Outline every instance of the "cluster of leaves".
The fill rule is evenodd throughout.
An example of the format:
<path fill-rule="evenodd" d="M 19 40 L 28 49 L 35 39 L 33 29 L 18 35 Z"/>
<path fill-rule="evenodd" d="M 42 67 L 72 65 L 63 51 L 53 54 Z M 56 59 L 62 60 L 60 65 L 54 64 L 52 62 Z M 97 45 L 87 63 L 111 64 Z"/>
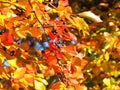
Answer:
<path fill-rule="evenodd" d="M 104 20 L 109 20 L 106 22 L 101 22 L 103 21 L 91 12 L 85 12 L 77 14 L 73 14 L 71 7 L 69 5 L 68 0 L 0 0 L 0 88 L 8 90 L 50 90 L 87 90 L 87 88 L 92 89 L 97 89 L 98 90 L 102 88 L 107 89 L 114 89 L 119 88 L 118 84 L 119 84 L 118 76 L 120 75 L 119 68 L 119 56 L 120 52 L 119 47 L 119 38 L 120 34 L 119 29 L 119 21 L 115 22 L 119 18 L 117 10 L 116 13 L 109 13 L 108 17 L 103 17 Z M 90 19 L 89 26 L 88 25 L 83 18 L 80 17 L 84 17 Z"/>

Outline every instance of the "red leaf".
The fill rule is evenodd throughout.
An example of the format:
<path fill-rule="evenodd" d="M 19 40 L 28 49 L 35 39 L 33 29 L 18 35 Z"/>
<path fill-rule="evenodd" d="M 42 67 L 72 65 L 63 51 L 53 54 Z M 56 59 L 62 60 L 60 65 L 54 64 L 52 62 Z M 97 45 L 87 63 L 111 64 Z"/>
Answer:
<path fill-rule="evenodd" d="M 57 50 L 56 44 L 55 46 L 53 43 L 48 42 L 49 46 L 49 49 L 53 50 Z"/>
<path fill-rule="evenodd" d="M 49 32 L 49 34 L 50 38 L 54 41 L 57 41 L 58 40 L 57 35 L 55 35 L 51 32 Z"/>
<path fill-rule="evenodd" d="M 8 32 L 7 32 L 3 34 L 1 38 L 1 42 L 5 45 L 8 46 L 12 45 L 14 41 L 14 39 L 12 34 Z"/>
<path fill-rule="evenodd" d="M 94 40 L 96 39 L 91 39 L 90 42 L 91 47 L 95 48 L 96 47 L 98 46 L 98 41 Z"/>
<path fill-rule="evenodd" d="M 63 55 L 61 52 L 57 51 L 55 51 L 55 54 L 58 59 L 60 59 L 64 56 Z"/>
<path fill-rule="evenodd" d="M 46 49 L 45 48 L 43 55 L 46 59 L 50 54 L 50 50 Z"/>
<path fill-rule="evenodd" d="M 61 71 L 60 67 L 58 65 L 54 65 L 52 66 L 54 70 L 56 73 L 60 73 Z"/>
<path fill-rule="evenodd" d="M 63 35 L 65 40 L 70 40 L 70 34 L 68 33 L 64 33 Z"/>

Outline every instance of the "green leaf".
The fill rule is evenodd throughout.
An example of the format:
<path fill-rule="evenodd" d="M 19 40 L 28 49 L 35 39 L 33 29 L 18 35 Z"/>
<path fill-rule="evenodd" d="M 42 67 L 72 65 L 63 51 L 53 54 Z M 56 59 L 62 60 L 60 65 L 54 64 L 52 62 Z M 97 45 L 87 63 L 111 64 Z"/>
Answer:
<path fill-rule="evenodd" d="M 114 32 L 113 33 L 114 36 L 119 36 L 120 35 L 120 31 L 116 31 Z"/>
<path fill-rule="evenodd" d="M 103 27 L 104 28 L 101 28 L 100 27 L 99 32 L 103 32 L 107 30 L 107 28 Z"/>
<path fill-rule="evenodd" d="M 112 71 L 111 74 L 112 75 L 116 78 L 120 75 L 120 72 L 116 70 L 114 71 Z"/>
<path fill-rule="evenodd" d="M 46 78 L 46 80 L 49 80 L 50 79 L 50 75 L 49 74 Z"/>

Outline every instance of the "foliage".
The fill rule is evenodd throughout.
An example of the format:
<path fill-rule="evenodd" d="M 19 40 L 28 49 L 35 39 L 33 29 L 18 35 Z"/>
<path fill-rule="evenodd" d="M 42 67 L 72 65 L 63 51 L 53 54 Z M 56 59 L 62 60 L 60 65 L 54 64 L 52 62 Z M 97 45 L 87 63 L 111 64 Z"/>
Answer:
<path fill-rule="evenodd" d="M 86 89 L 95 90 L 116 90 L 120 89 L 119 84 L 119 79 L 120 73 L 119 68 L 119 64 L 120 57 L 119 59 L 120 50 L 119 46 L 120 42 L 119 41 L 120 33 L 119 28 L 120 24 L 119 19 L 119 8 L 114 12 L 110 11 L 106 17 L 104 12 L 99 15 L 104 18 L 102 20 L 95 14 L 90 11 L 82 12 L 83 13 L 74 14 L 68 0 L 0 0 L 0 89 L 5 90 L 88 90 Z M 119 6 L 116 5 L 115 8 Z"/>

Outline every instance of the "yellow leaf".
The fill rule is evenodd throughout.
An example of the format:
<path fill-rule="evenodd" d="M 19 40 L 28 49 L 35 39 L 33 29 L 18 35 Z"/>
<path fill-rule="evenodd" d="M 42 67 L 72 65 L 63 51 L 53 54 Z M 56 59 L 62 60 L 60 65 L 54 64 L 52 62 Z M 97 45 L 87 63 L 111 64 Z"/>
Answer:
<path fill-rule="evenodd" d="M 26 68 L 20 68 L 16 69 L 16 71 L 14 73 L 14 74 L 13 78 L 15 79 L 19 79 L 23 77 L 26 71 Z"/>
<path fill-rule="evenodd" d="M 40 78 L 44 78 L 44 75 L 39 73 L 39 74 L 36 75 L 36 77 Z"/>
<path fill-rule="evenodd" d="M 65 14 L 67 15 L 65 15 L 68 20 L 69 20 L 72 25 L 78 28 L 79 32 L 82 30 L 84 35 L 88 34 L 88 30 L 89 30 L 88 24 L 84 21 L 85 20 L 77 16 L 76 17 L 72 16 Z"/>
<path fill-rule="evenodd" d="M 108 61 L 109 59 L 109 53 L 107 51 L 105 54 L 105 60 Z"/>
<path fill-rule="evenodd" d="M 48 83 L 45 79 L 39 78 L 34 78 L 37 80 L 45 84 L 46 85 L 48 85 Z"/>
<path fill-rule="evenodd" d="M 16 31 L 17 35 L 23 38 L 27 37 L 25 35 L 25 31 L 17 31 L 17 33 Z"/>
<path fill-rule="evenodd" d="M 7 18 L 7 16 L 5 15 L 0 15 L 0 19 L 2 19 L 2 20 Z"/>
<path fill-rule="evenodd" d="M 69 6 L 68 5 L 65 9 L 66 12 L 71 13 L 72 13 L 72 8 Z"/>
<path fill-rule="evenodd" d="M 111 83 L 110 82 L 110 78 L 105 78 L 104 77 L 103 82 L 106 86 L 110 87 Z"/>
<path fill-rule="evenodd" d="M 41 3 L 45 0 L 37 0 Z"/>
<path fill-rule="evenodd" d="M 2 62 L 3 64 L 5 57 L 4 56 L 0 54 L 0 59 Z"/>
<path fill-rule="evenodd" d="M 75 26 L 76 26 L 76 24 L 70 16 L 69 14 L 64 15 L 66 16 L 66 17 L 70 22 L 71 23 Z"/>
<path fill-rule="evenodd" d="M 6 7 L 11 5 L 8 3 L 1 3 L 0 2 L 1 6 L 5 6 Z M 0 0 L 2 2 L 8 2 L 10 0 Z"/>
<path fill-rule="evenodd" d="M 27 87 L 28 87 L 28 82 L 24 79 L 26 78 L 22 78 L 18 81 L 20 81 L 22 86 Z"/>
<path fill-rule="evenodd" d="M 46 90 L 46 88 L 44 84 L 43 83 L 36 80 L 35 80 L 34 84 L 35 86 L 35 90 Z"/>
<path fill-rule="evenodd" d="M 86 22 L 84 21 L 85 20 L 79 17 L 72 17 L 75 23 L 77 28 L 80 30 L 88 30 L 88 26 Z"/>
<path fill-rule="evenodd" d="M 67 89 L 70 90 L 74 90 L 76 89 L 72 86 L 71 86 Z"/>
<path fill-rule="evenodd" d="M 17 59 L 15 57 L 14 59 L 8 60 L 7 61 L 10 65 L 11 67 L 18 68 L 17 63 L 16 64 Z"/>

